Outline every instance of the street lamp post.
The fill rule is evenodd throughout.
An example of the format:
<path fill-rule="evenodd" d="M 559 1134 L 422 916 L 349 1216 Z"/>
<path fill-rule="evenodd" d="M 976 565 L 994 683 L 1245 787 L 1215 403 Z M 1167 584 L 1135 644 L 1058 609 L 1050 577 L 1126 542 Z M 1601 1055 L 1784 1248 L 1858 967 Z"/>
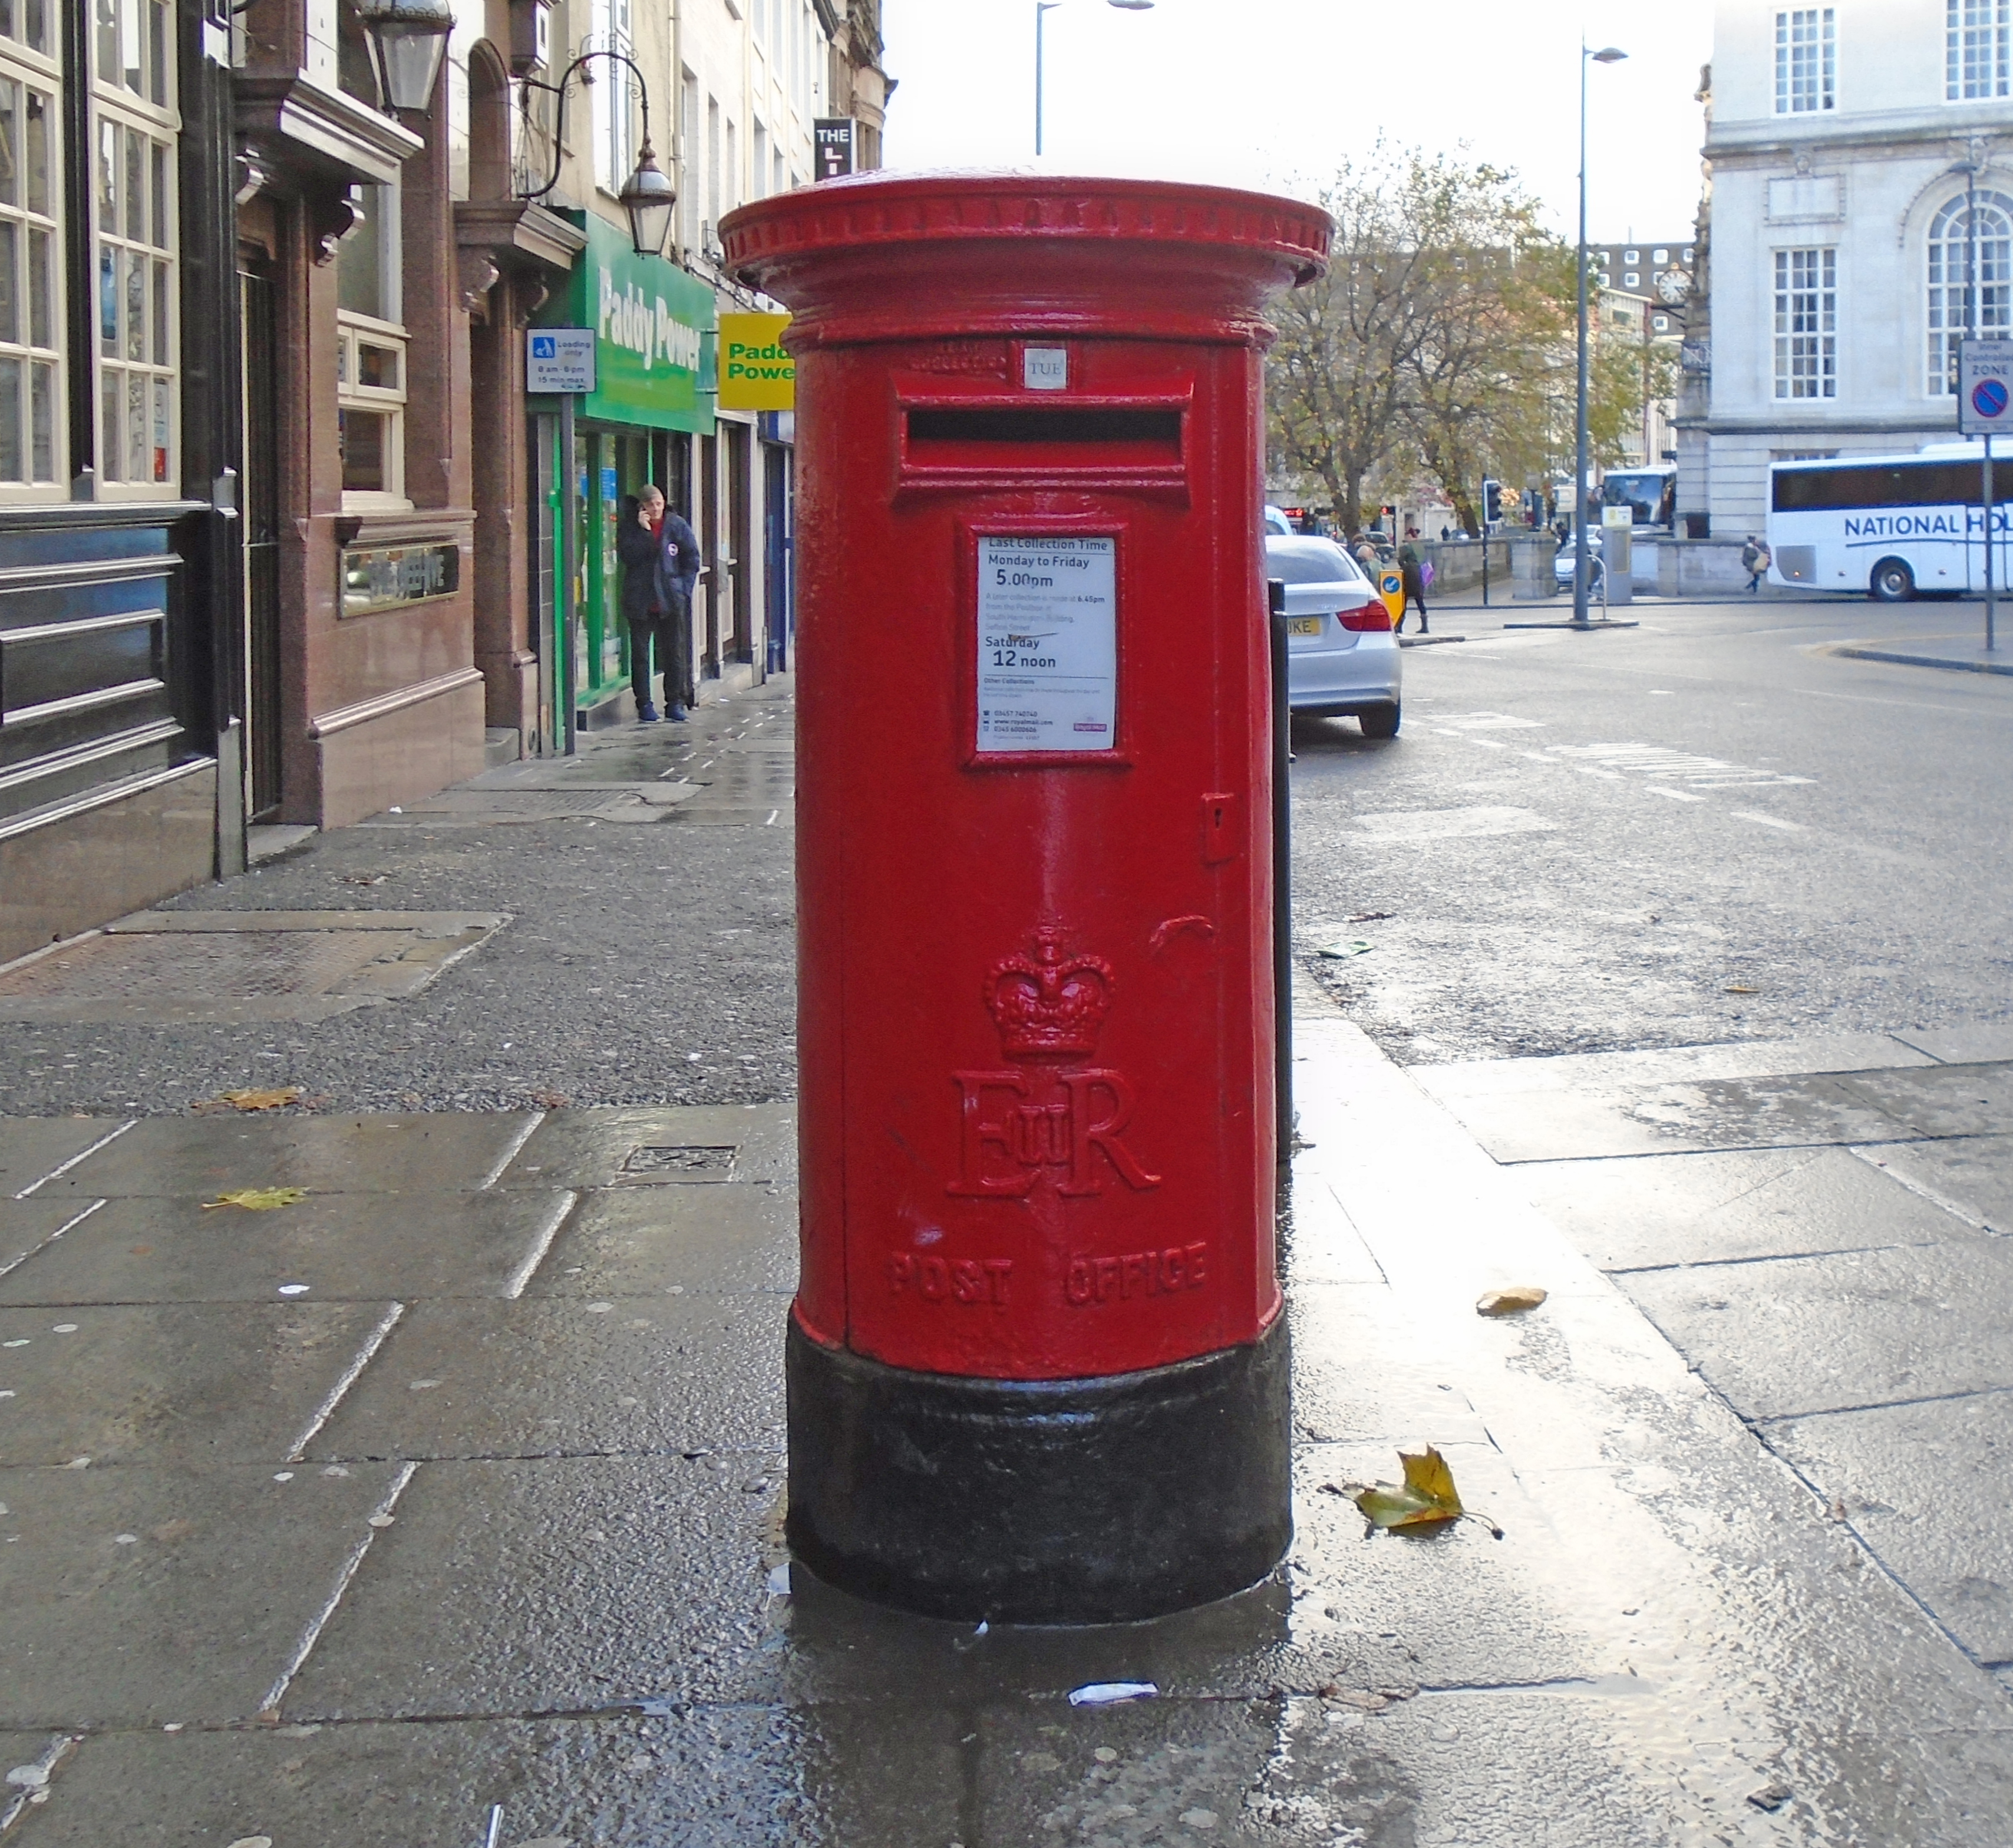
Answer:
<path fill-rule="evenodd" d="M 1628 54 L 1612 46 L 1589 52 L 1583 38 L 1580 48 L 1579 206 L 1577 259 L 1577 369 L 1575 438 L 1574 627 L 1588 627 L 1590 556 L 1586 531 L 1587 478 L 1589 470 L 1588 409 L 1589 366 L 1587 232 L 1587 65 L 1589 60 L 1609 64 L 1622 61 Z"/>
<path fill-rule="evenodd" d="M 1063 0 L 1036 0 L 1035 13 L 1035 154 L 1039 157 L 1043 153 L 1044 30 L 1046 13 L 1061 4 Z M 1156 0 L 1107 0 L 1107 4 L 1121 11 L 1139 12 L 1151 9 Z"/>

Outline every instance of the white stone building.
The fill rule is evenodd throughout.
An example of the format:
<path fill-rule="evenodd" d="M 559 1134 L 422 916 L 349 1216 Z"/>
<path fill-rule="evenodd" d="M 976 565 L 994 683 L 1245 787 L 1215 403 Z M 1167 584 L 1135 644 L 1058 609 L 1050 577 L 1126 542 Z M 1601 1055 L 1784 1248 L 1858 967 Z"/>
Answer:
<path fill-rule="evenodd" d="M 1981 333 L 2013 330 L 2013 9 L 2004 0 L 1865 0 L 1832 5 L 1780 5 L 1756 0 L 1718 0 L 1707 100 L 1708 226 L 1700 280 L 1711 291 L 1687 330 L 1691 367 L 1709 366 L 1709 398 L 1680 443 L 1679 510 L 1708 510 L 1715 538 L 1760 528 L 1771 459 L 1903 451 L 1955 439 L 1951 343 L 1973 316 Z M 1967 183 L 1976 188 L 1975 252 L 1966 213 Z M 1979 282 L 1975 304 L 1967 284 L 1975 260 Z"/>

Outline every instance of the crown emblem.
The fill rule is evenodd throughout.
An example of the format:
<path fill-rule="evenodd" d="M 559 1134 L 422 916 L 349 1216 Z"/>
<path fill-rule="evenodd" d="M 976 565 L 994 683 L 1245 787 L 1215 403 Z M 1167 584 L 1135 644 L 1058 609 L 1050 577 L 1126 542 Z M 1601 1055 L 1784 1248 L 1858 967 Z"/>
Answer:
<path fill-rule="evenodd" d="M 995 963 L 987 974 L 984 999 L 1001 1035 L 1003 1050 L 1008 1057 L 1079 1056 L 1092 1054 L 1110 1003 L 1114 979 L 1110 965 L 1099 956 L 1065 953 L 1065 931 L 1046 925 L 1035 931 L 1033 956 L 1018 953 Z"/>

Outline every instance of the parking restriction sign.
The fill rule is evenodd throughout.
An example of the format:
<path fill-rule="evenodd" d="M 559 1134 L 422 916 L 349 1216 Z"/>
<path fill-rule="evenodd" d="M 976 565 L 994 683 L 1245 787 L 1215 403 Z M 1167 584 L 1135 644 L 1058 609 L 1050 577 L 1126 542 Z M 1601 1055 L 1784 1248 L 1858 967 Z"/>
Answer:
<path fill-rule="evenodd" d="M 1966 434 L 1995 434 L 2013 428 L 2013 339 L 1967 339 L 1960 342 L 1958 404 L 1960 433 Z"/>

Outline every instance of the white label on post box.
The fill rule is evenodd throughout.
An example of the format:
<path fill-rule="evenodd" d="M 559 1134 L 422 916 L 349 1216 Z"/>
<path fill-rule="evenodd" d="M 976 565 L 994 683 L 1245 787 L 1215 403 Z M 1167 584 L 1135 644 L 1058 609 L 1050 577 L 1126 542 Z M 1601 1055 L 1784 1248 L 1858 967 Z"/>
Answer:
<path fill-rule="evenodd" d="M 977 656 L 977 749 L 981 752 L 1098 751 L 1114 749 L 1116 705 L 1115 538 L 1110 537 L 1021 538 L 981 536 L 978 538 Z"/>
<path fill-rule="evenodd" d="M 1023 388 L 1028 390 L 1066 390 L 1068 386 L 1068 349 L 1065 347 L 1028 347 L 1023 349 Z"/>

